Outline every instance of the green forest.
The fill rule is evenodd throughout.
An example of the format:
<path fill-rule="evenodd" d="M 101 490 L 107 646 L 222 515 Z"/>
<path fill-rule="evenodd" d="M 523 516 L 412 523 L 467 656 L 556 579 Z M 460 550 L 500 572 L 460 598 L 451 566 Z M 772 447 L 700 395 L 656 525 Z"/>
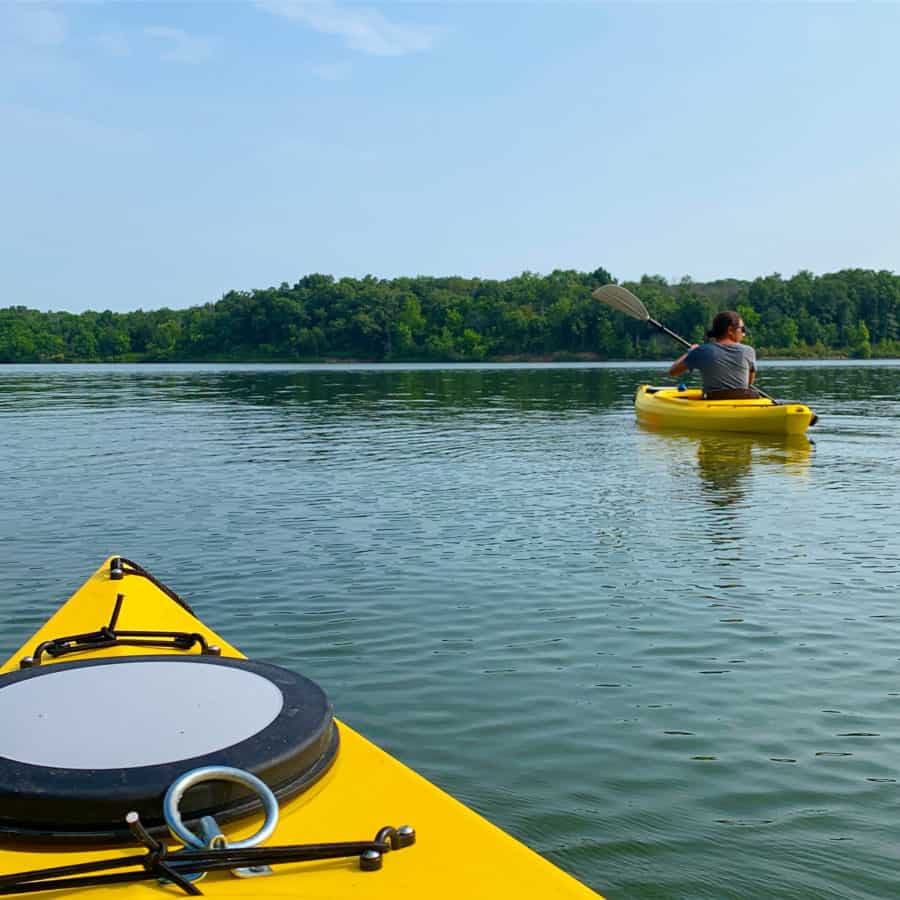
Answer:
<path fill-rule="evenodd" d="M 44 312 L 17 305 L 0 310 L 0 363 L 64 362 L 371 361 L 653 360 L 674 358 L 682 350 L 646 325 L 614 311 L 592 297 L 592 289 L 615 280 L 603 267 L 589 273 L 559 269 L 545 276 L 528 272 L 506 280 L 455 277 L 341 278 L 311 273 L 295 283 L 248 291 L 230 291 L 217 301 L 187 308 L 126 311 Z M 652 316 L 686 338 L 699 342 L 716 311 L 736 308 L 748 327 L 747 341 L 764 357 L 900 357 L 900 277 L 889 271 L 851 269 L 818 276 L 804 270 L 787 279 L 775 274 L 749 281 L 730 279 L 702 283 L 686 278 L 674 284 L 659 276 L 643 276 L 639 282 L 622 282 L 643 300 Z"/>

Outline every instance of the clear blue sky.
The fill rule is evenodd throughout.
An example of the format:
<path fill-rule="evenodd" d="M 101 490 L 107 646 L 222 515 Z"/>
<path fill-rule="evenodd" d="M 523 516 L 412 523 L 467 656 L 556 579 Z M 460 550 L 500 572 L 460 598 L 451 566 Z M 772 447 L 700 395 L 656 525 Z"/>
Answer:
<path fill-rule="evenodd" d="M 567 267 L 589 272 L 601 265 L 621 280 L 647 273 L 703 280 L 860 267 L 900 271 L 900 4 L 549 3 L 298 3 L 281 0 L 218 3 L 78 2 L 51 4 L 0 2 L 0 304 L 65 310 L 182 307 L 216 300 L 227 290 L 266 287 L 316 271 L 341 276 L 457 275 L 496 278 Z"/>

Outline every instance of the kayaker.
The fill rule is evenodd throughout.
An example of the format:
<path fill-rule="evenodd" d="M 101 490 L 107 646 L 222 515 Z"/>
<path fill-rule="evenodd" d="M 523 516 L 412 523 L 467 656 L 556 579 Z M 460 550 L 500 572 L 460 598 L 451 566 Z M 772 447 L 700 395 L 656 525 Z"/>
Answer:
<path fill-rule="evenodd" d="M 706 342 L 700 345 L 694 344 L 690 350 L 677 359 L 669 369 L 669 376 L 677 377 L 691 370 L 699 370 L 701 374 L 704 398 L 710 400 L 755 399 L 761 395 L 752 387 L 756 374 L 756 356 L 753 348 L 742 343 L 746 333 L 744 322 L 737 312 L 727 310 L 718 313 L 713 320 L 711 328 L 706 332 Z"/>

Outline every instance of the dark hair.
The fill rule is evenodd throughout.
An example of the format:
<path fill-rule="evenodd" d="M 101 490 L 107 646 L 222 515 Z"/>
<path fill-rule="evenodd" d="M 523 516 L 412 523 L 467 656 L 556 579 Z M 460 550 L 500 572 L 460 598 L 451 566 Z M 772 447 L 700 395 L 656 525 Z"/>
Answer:
<path fill-rule="evenodd" d="M 706 339 L 718 339 L 724 337 L 730 328 L 738 326 L 741 320 L 740 316 L 737 312 L 729 310 L 719 312 L 714 318 L 711 327 L 706 333 Z"/>

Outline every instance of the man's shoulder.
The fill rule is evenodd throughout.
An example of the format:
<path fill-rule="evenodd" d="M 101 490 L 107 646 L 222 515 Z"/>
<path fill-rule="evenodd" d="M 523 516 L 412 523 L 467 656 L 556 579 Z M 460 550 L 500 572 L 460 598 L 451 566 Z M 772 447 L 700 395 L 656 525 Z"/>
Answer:
<path fill-rule="evenodd" d="M 754 350 L 751 346 L 741 343 L 733 342 L 731 343 L 718 345 L 724 354 L 737 354 L 743 356 L 752 356 L 756 354 Z"/>
<path fill-rule="evenodd" d="M 715 352 L 713 348 L 717 345 L 707 342 L 698 345 L 689 351 L 688 356 L 696 359 L 701 358 L 708 358 Z"/>

